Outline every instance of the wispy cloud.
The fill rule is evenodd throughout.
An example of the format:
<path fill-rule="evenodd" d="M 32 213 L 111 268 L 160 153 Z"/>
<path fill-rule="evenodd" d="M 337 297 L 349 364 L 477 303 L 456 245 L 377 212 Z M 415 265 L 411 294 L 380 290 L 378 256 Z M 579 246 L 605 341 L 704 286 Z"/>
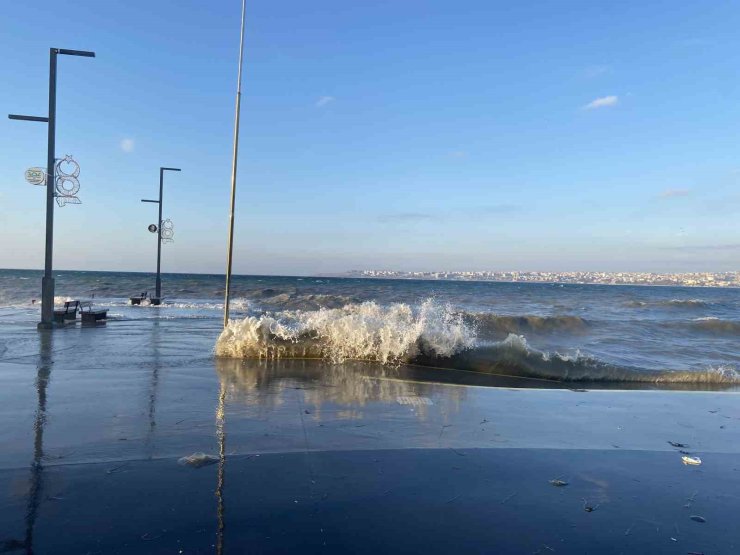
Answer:
<path fill-rule="evenodd" d="M 693 245 L 671 246 L 663 247 L 663 250 L 690 251 L 740 251 L 740 243 L 729 244 L 701 245 Z"/>
<path fill-rule="evenodd" d="M 128 153 L 133 152 L 133 151 L 135 147 L 135 143 L 134 139 L 130 138 L 123 138 L 120 143 L 120 147 L 122 151 Z"/>
<path fill-rule="evenodd" d="M 324 107 L 335 100 L 335 97 L 331 96 L 321 96 L 315 103 L 315 107 L 319 108 L 323 108 Z"/>
<path fill-rule="evenodd" d="M 614 95 L 607 96 L 601 97 L 595 99 L 583 107 L 584 109 L 589 110 L 601 108 L 606 107 L 615 106 L 619 100 L 618 96 Z"/>
<path fill-rule="evenodd" d="M 402 213 L 385 214 L 378 217 L 378 221 L 386 223 L 393 222 L 410 222 L 429 221 L 437 219 L 439 218 L 430 213 L 414 212 L 400 212 Z"/>
<path fill-rule="evenodd" d="M 667 189 L 661 192 L 658 196 L 661 199 L 668 199 L 681 197 L 685 197 L 690 195 L 690 189 L 684 189 L 678 188 L 676 189 Z"/>

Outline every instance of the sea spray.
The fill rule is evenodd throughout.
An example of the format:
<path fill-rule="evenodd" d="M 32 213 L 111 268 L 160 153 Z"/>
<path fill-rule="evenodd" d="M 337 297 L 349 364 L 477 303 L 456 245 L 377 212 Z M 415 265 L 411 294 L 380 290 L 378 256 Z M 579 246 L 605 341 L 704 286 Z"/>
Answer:
<path fill-rule="evenodd" d="M 428 298 L 416 309 L 407 304 L 399 303 L 383 306 L 372 301 L 356 304 L 349 304 L 341 308 L 310 311 L 288 311 L 231 321 L 223 331 L 216 344 L 217 356 L 245 358 L 323 358 L 336 362 L 352 359 L 372 360 L 385 364 L 407 361 L 422 354 L 437 357 L 449 357 L 473 346 L 475 342 L 475 329 L 448 305 L 441 305 Z"/>

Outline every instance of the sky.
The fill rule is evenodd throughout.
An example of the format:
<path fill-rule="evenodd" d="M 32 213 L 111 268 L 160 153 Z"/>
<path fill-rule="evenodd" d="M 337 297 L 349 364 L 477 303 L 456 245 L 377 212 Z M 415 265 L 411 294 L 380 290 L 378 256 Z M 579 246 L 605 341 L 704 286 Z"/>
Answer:
<path fill-rule="evenodd" d="M 594 1 L 394 0 L 351 3 L 343 0 L 248 1 L 233 271 L 244 274 L 323 274 L 359 269 L 452 270 L 737 271 L 740 264 L 740 2 Z M 0 108 L 6 113 L 47 115 L 49 47 L 96 51 L 96 59 L 59 56 L 58 83 L 57 157 L 72 154 L 80 165 L 80 203 L 55 210 L 55 268 L 63 269 L 153 271 L 156 263 L 156 238 L 146 228 L 157 220 L 156 205 L 139 202 L 157 196 L 159 166 L 178 166 L 183 172 L 165 174 L 164 216 L 174 222 L 174 242 L 163 246 L 163 271 L 222 273 L 225 265 L 240 11 L 240 0 L 66 1 L 4 2 L 0 28 Z M 24 183 L 25 168 L 46 165 L 46 124 L 6 120 L 0 122 L 0 267 L 43 268 L 45 200 L 43 188 Z"/>

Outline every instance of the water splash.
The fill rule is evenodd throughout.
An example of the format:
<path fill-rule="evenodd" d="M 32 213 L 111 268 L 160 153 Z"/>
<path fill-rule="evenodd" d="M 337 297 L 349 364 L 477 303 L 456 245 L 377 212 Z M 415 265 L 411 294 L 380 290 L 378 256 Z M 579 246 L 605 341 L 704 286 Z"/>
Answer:
<path fill-rule="evenodd" d="M 219 356 L 245 358 L 323 358 L 336 362 L 351 359 L 373 360 L 386 364 L 410 360 L 421 354 L 439 357 L 449 357 L 475 345 L 475 330 L 448 305 L 441 306 L 429 298 L 416 309 L 402 303 L 383 306 L 371 301 L 358 304 L 350 304 L 338 309 L 322 309 L 315 311 L 283 311 L 274 315 L 252 316 L 239 320 L 232 320 L 217 341 L 215 353 Z"/>

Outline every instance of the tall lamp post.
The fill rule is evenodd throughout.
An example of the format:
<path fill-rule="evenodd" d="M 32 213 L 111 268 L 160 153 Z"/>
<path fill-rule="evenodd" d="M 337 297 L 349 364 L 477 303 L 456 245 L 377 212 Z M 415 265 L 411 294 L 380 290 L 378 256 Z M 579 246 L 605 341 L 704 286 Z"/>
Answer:
<path fill-rule="evenodd" d="M 54 293 L 54 281 L 52 272 L 53 262 L 53 229 L 55 186 L 55 152 L 57 57 L 59 54 L 86 57 L 95 57 L 95 52 L 52 48 L 50 52 L 48 111 L 48 117 L 31 116 L 10 114 L 9 119 L 29 121 L 48 122 L 47 166 L 46 177 L 46 229 L 45 262 L 44 276 L 42 280 L 42 301 L 40 329 L 49 329 L 53 327 Z"/>
<path fill-rule="evenodd" d="M 225 287 L 225 293 L 223 327 L 226 328 L 229 322 L 229 311 L 232 270 L 233 244 L 234 231 L 236 191 L 239 132 L 241 97 L 242 71 L 243 61 L 246 0 L 242 0 L 242 5 L 240 39 L 240 45 L 238 69 L 235 111 L 235 121 L 233 143 L 230 205 L 229 218 L 229 228 L 227 246 L 227 261 Z"/>
<path fill-rule="evenodd" d="M 164 171 L 174 171 L 181 172 L 180 168 L 160 167 L 159 176 L 159 200 L 155 200 L 141 199 L 141 202 L 156 203 L 159 205 L 158 215 L 157 234 L 158 238 L 157 253 L 156 290 L 155 297 L 151 299 L 152 304 L 156 305 L 161 303 L 161 256 L 162 234 L 162 211 L 163 189 L 163 179 Z"/>

